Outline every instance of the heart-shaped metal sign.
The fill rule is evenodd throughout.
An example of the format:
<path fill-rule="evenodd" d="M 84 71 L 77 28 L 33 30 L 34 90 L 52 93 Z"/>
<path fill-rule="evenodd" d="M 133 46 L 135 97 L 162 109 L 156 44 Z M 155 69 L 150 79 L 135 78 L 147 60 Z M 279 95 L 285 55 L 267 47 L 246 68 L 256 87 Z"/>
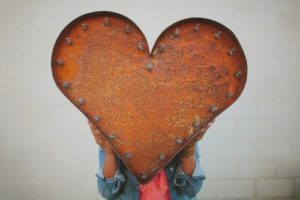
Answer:
<path fill-rule="evenodd" d="M 127 17 L 111 12 L 94 12 L 79 17 L 67 25 L 60 34 L 55 44 L 52 55 L 52 70 L 54 79 L 61 92 L 97 127 L 129 169 L 141 183 L 147 183 L 197 135 L 200 129 L 232 104 L 240 95 L 245 85 L 247 74 L 247 67 L 245 55 L 237 39 L 229 29 L 219 23 L 208 19 L 198 18 L 191 18 L 180 21 L 172 25 L 162 32 L 150 53 L 145 37 L 139 28 Z"/>

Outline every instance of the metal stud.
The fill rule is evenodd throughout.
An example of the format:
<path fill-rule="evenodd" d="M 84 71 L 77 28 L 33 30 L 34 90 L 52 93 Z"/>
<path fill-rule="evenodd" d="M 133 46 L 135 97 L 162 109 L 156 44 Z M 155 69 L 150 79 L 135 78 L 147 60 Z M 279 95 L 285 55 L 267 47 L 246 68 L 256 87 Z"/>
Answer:
<path fill-rule="evenodd" d="M 180 29 L 177 28 L 170 36 L 171 39 L 176 38 L 178 37 L 180 33 Z"/>
<path fill-rule="evenodd" d="M 106 16 L 104 19 L 103 25 L 104 23 L 104 26 L 110 26 L 111 23 L 110 22 L 108 18 Z"/>
<path fill-rule="evenodd" d="M 234 93 L 230 92 L 232 93 L 227 93 L 226 96 L 226 98 L 230 98 L 234 96 Z"/>
<path fill-rule="evenodd" d="M 213 112 L 213 113 L 218 111 L 218 107 L 214 105 L 210 107 L 210 111 Z"/>
<path fill-rule="evenodd" d="M 108 140 L 110 141 L 114 141 L 116 138 L 115 134 L 110 134 L 108 135 L 107 136 Z"/>
<path fill-rule="evenodd" d="M 142 179 L 145 179 L 149 176 L 148 175 L 147 173 L 143 173 L 141 176 Z"/>
<path fill-rule="evenodd" d="M 193 135 L 196 129 L 197 131 L 198 129 L 199 128 L 190 127 L 188 132 L 189 136 Z"/>
<path fill-rule="evenodd" d="M 142 51 L 144 49 L 143 44 L 142 42 L 138 42 L 137 49 L 138 47 L 138 50 Z"/>
<path fill-rule="evenodd" d="M 177 28 L 174 33 L 174 37 L 178 37 L 180 33 L 180 29 Z"/>
<path fill-rule="evenodd" d="M 159 155 L 159 160 L 164 160 L 165 159 L 165 155 L 166 154 L 162 153 L 160 154 Z"/>
<path fill-rule="evenodd" d="M 57 59 L 56 61 L 57 65 L 61 66 L 64 65 L 64 60 L 60 59 Z"/>
<path fill-rule="evenodd" d="M 196 116 L 193 123 L 193 127 L 196 129 L 199 129 L 201 126 L 201 122 L 199 116 Z"/>
<path fill-rule="evenodd" d="M 158 53 L 162 53 L 165 49 L 165 45 L 163 44 L 159 45 L 161 46 L 155 48 L 153 52 L 153 54 L 154 56 L 158 54 Z"/>
<path fill-rule="evenodd" d="M 66 36 L 65 41 L 67 45 L 72 45 L 73 43 L 73 42 L 68 36 L 67 38 Z"/>
<path fill-rule="evenodd" d="M 153 69 L 153 64 L 152 63 L 148 63 L 146 66 L 146 67 L 148 71 L 152 71 Z"/>
<path fill-rule="evenodd" d="M 67 89 L 71 86 L 70 85 L 68 82 L 64 82 L 63 85 L 64 88 Z"/>
<path fill-rule="evenodd" d="M 159 166 L 158 165 L 154 166 L 151 170 L 153 172 L 157 171 L 159 168 Z"/>
<path fill-rule="evenodd" d="M 236 50 L 235 48 L 231 48 L 233 49 L 229 49 L 228 52 L 229 55 L 232 56 L 235 54 Z"/>
<path fill-rule="evenodd" d="M 220 39 L 221 37 L 222 32 L 220 31 L 218 31 L 218 32 L 214 34 L 215 39 Z"/>
<path fill-rule="evenodd" d="M 84 23 L 81 25 L 82 30 L 87 31 L 88 29 L 88 25 Z"/>
<path fill-rule="evenodd" d="M 128 34 L 130 34 L 132 31 L 130 26 L 128 25 L 126 25 L 125 29 L 125 33 Z"/>
<path fill-rule="evenodd" d="M 125 153 L 125 158 L 127 159 L 131 159 L 132 157 L 132 153 L 128 152 Z"/>
<path fill-rule="evenodd" d="M 195 32 L 199 32 L 199 31 L 200 27 L 199 29 L 200 24 L 198 23 L 194 26 L 193 31 Z"/>
<path fill-rule="evenodd" d="M 176 144 L 182 144 L 183 141 L 182 138 L 178 137 L 175 139 Z"/>
<path fill-rule="evenodd" d="M 100 116 L 95 116 L 94 118 L 95 122 L 99 122 L 101 118 Z"/>
<path fill-rule="evenodd" d="M 79 105 L 83 105 L 85 102 L 83 98 L 79 98 L 78 101 Z"/>
<path fill-rule="evenodd" d="M 163 44 L 162 43 L 158 49 L 158 50 L 161 54 L 165 49 L 165 45 Z"/>
<path fill-rule="evenodd" d="M 243 71 L 239 70 L 235 73 L 235 77 L 239 78 L 241 76 L 242 72 Z"/>

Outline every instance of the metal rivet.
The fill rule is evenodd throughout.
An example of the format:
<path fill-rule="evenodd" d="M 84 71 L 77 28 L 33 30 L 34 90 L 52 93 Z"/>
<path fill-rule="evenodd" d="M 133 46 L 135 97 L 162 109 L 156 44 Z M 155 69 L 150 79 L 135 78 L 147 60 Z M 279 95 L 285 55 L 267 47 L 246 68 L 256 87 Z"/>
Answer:
<path fill-rule="evenodd" d="M 214 112 L 218 111 L 218 107 L 214 105 L 210 107 L 210 111 L 213 112 Z"/>
<path fill-rule="evenodd" d="M 214 34 L 214 36 L 216 39 L 220 39 L 221 37 L 222 32 L 220 31 L 218 31 L 218 32 Z"/>
<path fill-rule="evenodd" d="M 176 144 L 182 144 L 183 141 L 182 138 L 178 137 L 175 139 Z"/>
<path fill-rule="evenodd" d="M 194 26 L 193 31 L 195 32 L 199 32 L 199 31 L 200 27 L 199 29 L 200 24 L 198 23 Z"/>
<path fill-rule="evenodd" d="M 61 66 L 64 65 L 64 60 L 60 59 L 57 59 L 56 61 L 57 65 Z"/>
<path fill-rule="evenodd" d="M 196 116 L 193 123 L 193 127 L 196 129 L 199 129 L 201 125 L 201 122 L 199 116 Z"/>
<path fill-rule="evenodd" d="M 174 169 L 173 167 L 170 167 L 170 168 L 171 173 Z"/>
<path fill-rule="evenodd" d="M 173 39 L 178 37 L 180 33 L 180 29 L 177 28 L 170 36 L 171 39 Z"/>
<path fill-rule="evenodd" d="M 197 131 L 199 128 L 190 127 L 188 132 L 189 136 L 193 135 L 196 129 Z"/>
<path fill-rule="evenodd" d="M 141 51 L 145 48 L 143 48 L 143 43 L 142 42 L 138 42 L 137 48 L 139 48 L 137 49 Z"/>
<path fill-rule="evenodd" d="M 150 170 L 153 172 L 154 172 L 158 170 L 159 168 L 159 166 L 157 165 Z"/>
<path fill-rule="evenodd" d="M 131 159 L 132 157 L 132 153 L 128 152 L 125 153 L 125 158 L 127 159 Z"/>
<path fill-rule="evenodd" d="M 228 52 L 229 55 L 232 56 L 235 54 L 236 50 L 235 48 L 231 48 L 233 49 L 229 49 Z"/>
<path fill-rule="evenodd" d="M 166 154 L 162 153 L 160 154 L 159 155 L 159 160 L 164 160 L 165 159 L 165 155 Z"/>
<path fill-rule="evenodd" d="M 82 30 L 87 31 L 88 29 L 88 25 L 84 23 L 81 25 Z"/>
<path fill-rule="evenodd" d="M 103 24 L 106 26 L 110 26 L 111 23 L 110 22 L 108 18 L 106 17 L 105 16 Z"/>
<path fill-rule="evenodd" d="M 165 45 L 163 44 L 159 45 L 161 46 L 155 48 L 153 52 L 153 54 L 154 56 L 158 54 L 158 53 L 162 53 L 165 49 Z"/>
<path fill-rule="evenodd" d="M 66 36 L 65 41 L 67 45 L 72 45 L 73 43 L 73 42 L 68 36 L 67 38 Z"/>
<path fill-rule="evenodd" d="M 234 93 L 227 93 L 226 96 L 226 98 L 230 98 L 234 96 Z"/>
<path fill-rule="evenodd" d="M 108 140 L 110 141 L 114 141 L 116 137 L 115 134 L 110 134 L 108 135 L 107 136 Z"/>
<path fill-rule="evenodd" d="M 174 37 L 178 37 L 180 33 L 180 29 L 177 28 L 174 33 Z"/>
<path fill-rule="evenodd" d="M 146 179 L 148 177 L 147 173 L 143 173 L 141 176 L 142 179 Z"/>
<path fill-rule="evenodd" d="M 95 116 L 94 118 L 95 122 L 99 122 L 101 118 L 100 116 Z"/>
<path fill-rule="evenodd" d="M 130 34 L 132 31 L 130 26 L 128 25 L 126 25 L 125 29 L 125 33 L 128 34 Z"/>
<path fill-rule="evenodd" d="M 148 63 L 146 66 L 146 67 L 148 71 L 152 71 L 153 69 L 153 64 L 152 63 Z"/>
<path fill-rule="evenodd" d="M 239 78 L 241 76 L 242 72 L 243 71 L 239 70 L 235 73 L 235 77 Z"/>
<path fill-rule="evenodd" d="M 68 82 L 64 82 L 63 85 L 64 88 L 67 89 L 71 86 L 70 85 Z"/>
<path fill-rule="evenodd" d="M 78 99 L 79 105 L 83 105 L 85 102 L 83 98 L 80 98 Z"/>
<path fill-rule="evenodd" d="M 161 54 L 165 49 L 165 45 L 163 44 L 162 43 L 158 49 L 158 50 Z"/>

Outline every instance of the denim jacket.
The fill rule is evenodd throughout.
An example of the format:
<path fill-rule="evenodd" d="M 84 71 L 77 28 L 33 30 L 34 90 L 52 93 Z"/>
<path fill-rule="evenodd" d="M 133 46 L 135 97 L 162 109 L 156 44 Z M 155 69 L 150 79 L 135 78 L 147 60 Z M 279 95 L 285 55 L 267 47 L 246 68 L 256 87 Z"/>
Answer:
<path fill-rule="evenodd" d="M 139 200 L 139 183 L 137 180 L 127 168 L 121 160 L 117 157 L 118 168 L 113 178 L 104 179 L 103 172 L 103 163 L 105 154 L 103 149 L 99 148 L 99 169 L 96 175 L 97 179 L 97 184 L 99 193 L 107 200 Z M 205 176 L 202 168 L 200 164 L 198 145 L 196 145 L 195 151 L 196 165 L 194 170 L 192 176 L 186 175 L 181 169 L 178 156 L 175 157 L 164 169 L 166 173 L 168 181 L 169 191 L 172 200 L 196 200 L 196 195 L 200 190 L 202 186 Z"/>

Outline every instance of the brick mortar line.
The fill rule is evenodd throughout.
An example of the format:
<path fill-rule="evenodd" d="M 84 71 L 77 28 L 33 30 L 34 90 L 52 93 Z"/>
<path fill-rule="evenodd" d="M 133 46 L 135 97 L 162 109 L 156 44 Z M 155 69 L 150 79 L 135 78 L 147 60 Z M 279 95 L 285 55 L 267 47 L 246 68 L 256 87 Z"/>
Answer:
<path fill-rule="evenodd" d="M 218 179 L 212 178 L 213 179 L 206 178 L 206 180 L 217 181 L 221 181 L 225 180 L 223 181 L 230 180 L 254 180 L 252 181 L 259 180 L 265 180 L 280 179 L 290 179 L 294 180 L 295 179 L 299 179 L 299 177 L 270 177 L 262 178 L 264 177 L 259 177 L 257 178 L 222 178 Z"/>

